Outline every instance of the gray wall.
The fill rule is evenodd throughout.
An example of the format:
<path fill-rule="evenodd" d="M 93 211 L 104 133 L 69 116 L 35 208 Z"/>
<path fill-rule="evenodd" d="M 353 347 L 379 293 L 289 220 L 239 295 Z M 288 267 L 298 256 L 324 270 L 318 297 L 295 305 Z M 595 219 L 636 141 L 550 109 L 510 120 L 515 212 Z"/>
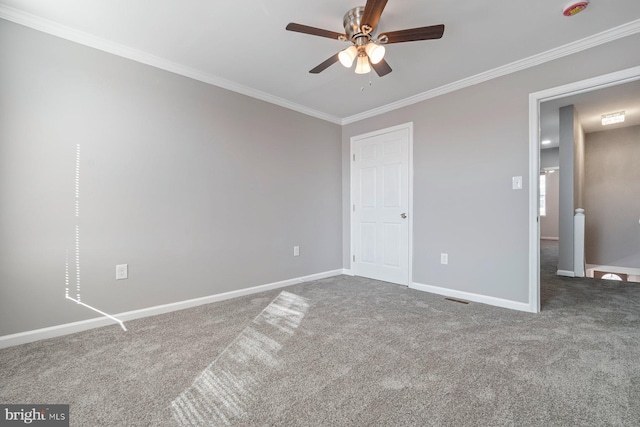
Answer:
<path fill-rule="evenodd" d="M 559 108 L 559 137 L 560 141 L 559 152 L 560 175 L 559 182 L 559 247 L 558 270 L 574 272 L 574 223 L 575 209 L 583 207 L 584 169 L 584 143 L 585 135 L 581 125 L 578 112 L 572 105 Z"/>
<path fill-rule="evenodd" d="M 82 300 L 107 312 L 116 313 L 230 291 L 341 268 L 341 130 L 339 126 L 0 20 L 0 269 L 0 336 L 95 317 L 95 313 L 64 299 L 65 249 L 74 247 L 74 176 L 76 144 L 81 144 L 80 213 L 81 238 Z M 115 281 L 115 264 L 129 263 L 129 280 Z M 301 257 L 292 257 L 293 245 L 300 245 Z"/>
<path fill-rule="evenodd" d="M 618 129 L 586 134 L 585 178 L 586 254 L 586 263 L 636 268 L 640 267 L 640 125 Z"/>
<path fill-rule="evenodd" d="M 339 126 L 72 43 L 0 20 L 0 281 L 0 336 L 90 318 L 95 314 L 64 300 L 64 248 L 74 248 L 73 188 L 76 144 L 81 144 L 82 300 L 114 313 L 198 297 L 349 266 L 349 141 L 352 136 L 410 121 L 414 121 L 414 281 L 523 302 L 527 302 L 528 226 L 528 94 L 537 91 L 637 65 L 640 57 L 630 54 L 640 42 L 639 34 L 376 117 L 342 127 L 342 149 Z M 114 264 L 129 263 L 130 279 L 114 281 Z M 511 176 L 523 175 L 525 190 L 511 191 Z M 449 266 L 439 265 L 439 252 L 449 252 Z M 293 244 L 301 245 L 301 257 L 291 257 Z"/>
<path fill-rule="evenodd" d="M 546 173 L 546 215 L 540 217 L 540 237 L 559 238 L 559 232 L 559 171 L 557 169 L 552 173 Z"/>
<path fill-rule="evenodd" d="M 637 51 L 640 35 L 635 35 L 560 59 L 348 125 L 343 126 L 343 262 L 344 267 L 350 266 L 349 161 L 350 137 L 411 121 L 414 125 L 414 219 L 413 280 L 419 283 L 528 303 L 528 139 L 528 98 L 530 93 L 600 75 L 640 64 L 640 56 L 628 54 Z M 511 176 L 524 176 L 524 190 L 511 190 Z M 449 253 L 449 265 L 440 265 L 440 252 Z"/>
<path fill-rule="evenodd" d="M 551 168 L 555 168 L 559 167 L 559 146 L 554 148 L 542 149 L 540 152 L 540 169 Z"/>
<path fill-rule="evenodd" d="M 569 272 L 574 272 L 574 227 L 575 197 L 575 163 L 576 127 L 578 123 L 577 113 L 573 105 L 559 108 L 559 162 L 560 166 L 559 189 L 559 246 L 558 269 Z"/>
<path fill-rule="evenodd" d="M 585 144 L 585 134 L 579 119 L 579 114 L 576 110 L 574 129 L 574 137 L 575 141 L 574 148 L 575 153 L 574 156 L 574 209 L 584 208 L 583 197 L 585 175 L 584 170 Z"/>

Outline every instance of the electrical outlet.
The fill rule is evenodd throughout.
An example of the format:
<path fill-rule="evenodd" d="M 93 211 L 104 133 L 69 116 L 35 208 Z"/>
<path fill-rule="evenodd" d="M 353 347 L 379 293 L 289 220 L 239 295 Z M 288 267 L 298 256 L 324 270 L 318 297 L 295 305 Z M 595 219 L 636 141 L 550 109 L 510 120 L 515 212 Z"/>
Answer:
<path fill-rule="evenodd" d="M 446 253 L 441 253 L 441 264 L 448 264 L 448 254 Z"/>
<path fill-rule="evenodd" d="M 116 280 L 120 280 L 127 279 L 128 277 L 128 264 L 122 264 L 120 265 L 116 265 Z"/>
<path fill-rule="evenodd" d="M 293 255 L 295 256 L 299 256 L 300 254 L 299 246 L 294 246 L 293 251 Z"/>

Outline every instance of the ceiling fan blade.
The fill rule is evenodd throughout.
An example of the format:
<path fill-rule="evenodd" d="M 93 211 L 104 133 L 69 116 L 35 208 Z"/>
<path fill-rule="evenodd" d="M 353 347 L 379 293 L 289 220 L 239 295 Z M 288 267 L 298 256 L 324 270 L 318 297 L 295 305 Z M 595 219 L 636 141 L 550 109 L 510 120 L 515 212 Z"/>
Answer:
<path fill-rule="evenodd" d="M 309 71 L 309 73 L 317 74 L 323 71 L 330 66 L 339 61 L 338 53 L 337 53 Z"/>
<path fill-rule="evenodd" d="M 386 60 L 382 59 L 381 61 L 376 64 L 371 63 L 372 68 L 373 68 L 380 78 L 388 74 L 392 71 L 392 69 L 386 61 Z"/>
<path fill-rule="evenodd" d="M 370 26 L 373 32 L 377 26 L 381 15 L 386 5 L 387 0 L 367 0 L 363 14 L 361 20 L 361 24 Z"/>
<path fill-rule="evenodd" d="M 346 38 L 347 35 L 331 31 L 313 27 L 295 23 L 289 23 L 286 28 L 286 30 L 307 34 L 339 40 L 342 38 Z"/>
<path fill-rule="evenodd" d="M 378 38 L 385 36 L 388 38 L 387 44 L 394 43 L 406 42 L 423 40 L 438 39 L 442 37 L 444 32 L 445 26 L 441 24 L 432 26 L 415 28 L 389 32 L 381 34 Z"/>

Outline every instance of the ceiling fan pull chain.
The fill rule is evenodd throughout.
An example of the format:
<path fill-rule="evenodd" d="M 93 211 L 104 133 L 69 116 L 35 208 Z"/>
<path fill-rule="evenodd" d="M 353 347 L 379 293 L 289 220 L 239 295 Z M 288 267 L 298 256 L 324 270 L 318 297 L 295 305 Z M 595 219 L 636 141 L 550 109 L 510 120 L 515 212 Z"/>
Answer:
<path fill-rule="evenodd" d="M 364 76 L 368 76 L 368 84 L 370 88 L 372 85 L 371 75 L 369 72 L 368 74 Z M 360 91 L 363 92 L 365 91 L 366 84 L 362 84 L 364 85 L 361 85 Z"/>

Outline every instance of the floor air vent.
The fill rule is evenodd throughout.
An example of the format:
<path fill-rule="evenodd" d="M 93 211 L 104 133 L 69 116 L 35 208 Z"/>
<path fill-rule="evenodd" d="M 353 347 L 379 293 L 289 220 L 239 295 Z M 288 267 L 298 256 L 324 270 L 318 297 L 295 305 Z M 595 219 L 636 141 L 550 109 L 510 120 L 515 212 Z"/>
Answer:
<path fill-rule="evenodd" d="M 447 298 L 444 299 L 446 300 L 463 304 L 469 304 L 469 302 L 447 297 Z"/>

